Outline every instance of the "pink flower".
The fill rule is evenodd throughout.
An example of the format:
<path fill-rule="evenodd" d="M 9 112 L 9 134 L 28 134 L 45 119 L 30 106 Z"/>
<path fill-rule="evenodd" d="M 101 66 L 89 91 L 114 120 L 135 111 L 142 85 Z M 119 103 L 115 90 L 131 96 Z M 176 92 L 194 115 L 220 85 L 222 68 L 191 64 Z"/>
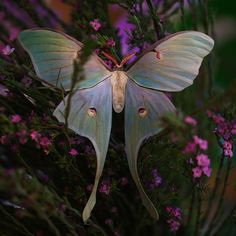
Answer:
<path fill-rule="evenodd" d="M 41 136 L 41 134 L 37 131 L 32 131 L 30 135 L 31 139 L 37 142 L 38 142 Z"/>
<path fill-rule="evenodd" d="M 12 115 L 11 118 L 11 122 L 14 123 L 19 123 L 22 119 L 20 115 L 16 114 L 14 115 Z"/>
<path fill-rule="evenodd" d="M 68 152 L 72 155 L 70 156 L 74 156 L 78 155 L 78 151 L 75 149 L 73 148 Z"/>
<path fill-rule="evenodd" d="M 180 208 L 176 207 L 166 207 L 166 211 L 170 213 L 172 217 L 175 217 L 180 220 L 182 217 L 182 212 Z"/>
<path fill-rule="evenodd" d="M 196 149 L 196 144 L 191 142 L 190 142 L 188 143 L 187 144 L 185 148 L 184 147 L 183 153 L 187 154 L 188 153 L 195 153 Z"/>
<path fill-rule="evenodd" d="M 108 181 L 102 181 L 99 187 L 99 192 L 101 193 L 105 193 L 103 194 L 109 195 L 110 191 L 110 182 Z"/>
<path fill-rule="evenodd" d="M 207 176 L 210 177 L 211 173 L 211 168 L 210 168 L 207 166 L 206 166 L 202 168 L 203 173 Z"/>
<path fill-rule="evenodd" d="M 22 145 L 23 144 L 27 143 L 27 131 L 26 130 L 22 130 L 16 134 L 19 139 L 19 141 Z"/>
<path fill-rule="evenodd" d="M 219 114 L 213 114 L 213 117 L 212 117 L 215 123 L 218 124 L 222 123 L 226 120 Z"/>
<path fill-rule="evenodd" d="M 7 87 L 3 86 L 5 85 L 0 84 L 0 95 L 5 96 L 3 97 L 7 97 L 9 93 L 9 89 L 8 91 Z"/>
<path fill-rule="evenodd" d="M 233 121 L 235 122 L 231 125 L 233 126 L 231 132 L 231 134 L 235 135 L 236 133 L 236 121 Z"/>
<path fill-rule="evenodd" d="M 106 219 L 105 222 L 105 224 L 110 225 L 114 224 L 113 223 L 112 219 Z"/>
<path fill-rule="evenodd" d="M 106 43 L 108 47 L 114 47 L 115 45 L 115 41 L 111 38 L 109 39 L 108 39 Z"/>
<path fill-rule="evenodd" d="M 124 186 L 128 184 L 128 179 L 126 177 L 122 177 L 120 181 L 121 181 L 121 186 Z"/>
<path fill-rule="evenodd" d="M 93 184 L 89 184 L 89 186 L 88 184 L 86 188 L 87 190 L 87 191 L 91 192 L 93 188 Z"/>
<path fill-rule="evenodd" d="M 194 178 L 198 178 L 201 177 L 202 173 L 202 172 L 201 168 L 197 167 L 193 168 L 192 170 Z"/>
<path fill-rule="evenodd" d="M 97 31 L 101 28 L 101 24 L 99 20 L 98 19 L 94 19 L 94 20 L 90 22 L 90 24 L 93 28 L 96 32 Z"/>
<path fill-rule="evenodd" d="M 0 143 L 3 144 L 7 144 L 8 140 L 8 139 L 7 135 L 2 135 L 0 138 Z"/>
<path fill-rule="evenodd" d="M 177 221 L 172 219 L 168 219 L 170 220 L 167 220 L 168 225 L 169 223 L 170 229 L 173 233 L 174 232 L 178 231 L 178 230 L 180 226 L 180 222 Z"/>
<path fill-rule="evenodd" d="M 230 158 L 233 157 L 233 152 L 234 151 L 230 150 L 225 149 L 224 151 L 224 155 L 230 157 Z"/>
<path fill-rule="evenodd" d="M 228 150 L 232 150 L 232 146 L 231 142 L 227 141 L 224 141 L 223 148 Z"/>
<path fill-rule="evenodd" d="M 208 167 L 210 165 L 210 161 L 207 155 L 203 154 L 201 154 L 196 157 L 198 165 L 202 167 Z"/>
<path fill-rule="evenodd" d="M 6 45 L 1 51 L 2 54 L 8 56 L 12 53 L 14 52 L 15 48 L 12 48 L 8 45 Z"/>
<path fill-rule="evenodd" d="M 197 125 L 197 121 L 193 118 L 190 116 L 186 116 L 184 120 L 185 123 L 190 125 L 195 126 Z"/>
<path fill-rule="evenodd" d="M 209 149 L 208 148 L 208 141 L 206 140 L 204 140 L 195 135 L 194 137 L 193 135 L 193 137 L 195 144 L 198 144 L 200 148 L 200 149 L 205 150 Z"/>
<path fill-rule="evenodd" d="M 44 148 L 48 148 L 51 144 L 51 142 L 48 137 L 42 137 L 41 139 L 40 137 L 40 141 L 39 144 Z"/>

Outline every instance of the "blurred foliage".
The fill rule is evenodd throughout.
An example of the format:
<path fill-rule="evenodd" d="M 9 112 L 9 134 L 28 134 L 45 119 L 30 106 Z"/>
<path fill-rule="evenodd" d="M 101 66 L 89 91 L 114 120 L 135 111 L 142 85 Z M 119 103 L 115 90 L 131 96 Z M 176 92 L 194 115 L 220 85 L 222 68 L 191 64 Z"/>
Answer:
<path fill-rule="evenodd" d="M 234 1 L 204 0 L 126 1 L 117 0 L 85 1 L 67 0 L 61 1 L 72 7 L 72 22 L 68 25 L 62 21 L 54 9 L 41 0 L 1 0 L 0 5 L 0 46 L 9 45 L 16 50 L 8 56 L 0 53 L 0 143 L 0 235 L 8 236 L 17 235 L 147 235 L 235 235 L 236 230 L 235 197 L 235 186 L 231 182 L 235 176 L 235 153 L 232 160 L 222 154 L 222 140 L 217 135 L 216 123 L 206 114 L 210 109 L 225 119 L 225 123 L 230 124 L 236 120 L 235 72 L 234 63 L 236 59 L 235 45 L 236 33 L 222 41 L 222 37 L 216 38 L 225 31 L 218 28 L 218 21 L 236 18 Z M 145 189 L 157 208 L 161 219 L 157 222 L 153 222 L 143 205 L 130 175 L 124 149 L 123 124 L 123 115 L 114 115 L 111 140 L 104 171 L 100 185 L 107 187 L 107 192 L 100 190 L 97 194 L 97 202 L 88 225 L 84 225 L 81 218 L 81 213 L 89 196 L 96 169 L 96 157 L 92 145 L 88 140 L 69 131 L 52 116 L 53 111 L 66 94 L 60 89 L 46 87 L 36 75 L 29 57 L 20 46 L 16 37 L 21 30 L 34 27 L 44 27 L 62 30 L 84 43 L 84 61 L 93 49 L 98 49 L 99 55 L 104 59 L 100 51 L 106 51 L 118 59 L 122 59 L 122 47 L 127 47 L 129 52 L 135 49 L 139 54 L 151 44 L 169 34 L 182 30 L 198 30 L 206 33 L 215 39 L 216 45 L 212 53 L 204 61 L 197 79 L 191 87 L 178 94 L 168 94 L 178 109 L 178 115 L 168 114 L 161 122 L 168 127 L 161 134 L 146 141 L 139 154 L 139 173 Z M 184 154 L 183 150 L 195 134 L 208 141 L 209 149 L 205 152 L 211 160 L 212 174 L 210 178 L 205 176 L 196 181 L 193 177 L 190 161 L 199 151 L 193 154 Z M 182 208 L 181 226 L 176 233 L 171 232 L 168 220 L 170 216 L 166 209 L 171 206 Z M 111 21 L 111 14 L 118 14 L 117 8 L 128 21 L 122 25 Z M 153 170 L 157 170 L 161 182 L 158 186 L 150 187 L 154 180 Z M 185 123 L 186 115 L 192 115 L 197 121 L 196 126 Z M 95 31 L 89 22 L 98 19 L 101 24 L 101 29 Z M 14 123 L 13 115 L 19 115 L 22 120 Z M 70 153 L 71 149 L 77 150 L 78 154 L 74 157 Z M 115 45 L 111 46 L 107 43 L 109 39 L 115 40 Z M 209 215 L 215 215 L 213 221 Z M 126 39 L 122 40 L 125 33 Z M 230 191 L 226 191 L 227 185 Z"/>

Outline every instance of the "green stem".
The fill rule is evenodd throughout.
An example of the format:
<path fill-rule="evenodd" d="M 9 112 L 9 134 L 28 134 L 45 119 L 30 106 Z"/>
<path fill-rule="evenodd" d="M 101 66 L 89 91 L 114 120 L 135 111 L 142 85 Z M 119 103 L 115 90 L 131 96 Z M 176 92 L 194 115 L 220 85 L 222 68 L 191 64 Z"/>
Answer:
<path fill-rule="evenodd" d="M 213 201 L 216 195 L 216 193 L 218 189 L 221 177 L 222 170 L 223 166 L 224 159 L 224 155 L 222 154 L 219 167 L 217 171 L 217 174 L 215 180 L 214 187 L 213 189 L 209 200 L 207 209 L 205 214 L 202 220 L 202 226 L 206 221 L 212 208 Z"/>
<path fill-rule="evenodd" d="M 190 206 L 187 219 L 186 224 L 188 227 L 189 225 L 190 224 L 193 212 L 194 205 L 195 201 L 195 187 L 193 186 L 191 199 Z"/>
<path fill-rule="evenodd" d="M 202 202 L 200 189 L 198 189 L 197 194 L 197 198 L 198 202 L 197 207 L 198 205 L 197 210 L 196 221 L 194 233 L 194 236 L 198 236 L 199 234 L 200 219 L 201 211 Z"/>
<path fill-rule="evenodd" d="M 154 28 L 156 32 L 156 34 L 157 40 L 161 39 L 163 36 L 163 31 L 162 26 L 160 22 L 160 20 L 157 16 L 155 10 L 152 0 L 148 0 L 146 1 L 150 11 L 153 22 Z"/>
<path fill-rule="evenodd" d="M 230 171 L 231 167 L 232 159 L 229 159 L 227 164 L 227 168 L 224 181 L 223 186 L 218 203 L 216 207 L 216 210 L 213 216 L 207 232 L 206 235 L 210 235 L 210 233 L 214 226 L 216 225 L 217 221 L 217 216 L 221 211 L 222 210 L 222 206 L 226 190 L 229 176 Z"/>
<path fill-rule="evenodd" d="M 186 27 L 185 26 L 185 20 L 184 5 L 184 0 L 179 0 L 180 6 L 180 12 L 182 24 L 184 31 Z"/>
<path fill-rule="evenodd" d="M 33 236 L 35 235 L 33 234 L 27 230 L 27 228 L 13 217 L 13 216 L 4 209 L 5 208 L 0 205 L 0 211 L 2 211 L 2 213 L 8 217 L 12 222 L 13 223 L 18 227 L 19 227 L 18 230 L 21 229 L 24 233 L 24 235 Z"/>

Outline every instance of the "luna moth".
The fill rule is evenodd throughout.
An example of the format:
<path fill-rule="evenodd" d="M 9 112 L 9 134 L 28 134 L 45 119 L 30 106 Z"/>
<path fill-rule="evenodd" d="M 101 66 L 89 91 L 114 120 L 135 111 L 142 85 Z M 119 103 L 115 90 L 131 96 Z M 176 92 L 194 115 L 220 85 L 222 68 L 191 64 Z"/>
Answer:
<path fill-rule="evenodd" d="M 98 55 L 92 54 L 84 65 L 82 74 L 78 75 L 78 82 L 75 87 L 71 99 L 71 106 L 68 118 L 68 127 L 76 133 L 89 139 L 95 148 L 97 160 L 97 166 L 95 180 L 92 191 L 82 215 L 84 222 L 88 220 L 96 202 L 96 194 L 99 182 L 103 169 L 109 143 L 112 121 L 112 107 L 117 114 L 124 110 L 125 122 L 125 149 L 131 174 L 140 194 L 143 203 L 153 218 L 158 219 L 158 212 L 146 194 L 141 184 L 137 168 L 137 160 L 139 148 L 144 140 L 160 132 L 163 128 L 160 124 L 160 117 L 169 112 L 175 111 L 175 107 L 162 91 L 175 92 L 180 91 L 191 85 L 198 74 L 203 58 L 212 50 L 214 42 L 208 35 L 194 31 L 186 31 L 173 34 L 155 43 L 150 47 L 125 69 L 123 67 L 134 54 L 130 54 L 123 59 L 120 64 L 108 54 L 103 54 L 114 62 L 114 69 L 110 69 Z M 79 59 L 83 44 L 63 33 L 46 29 L 30 29 L 20 33 L 19 39 L 21 44 L 31 57 L 37 76 L 48 83 L 55 86 L 62 85 L 65 90 L 69 91 L 71 87 L 71 78 L 74 70 L 73 61 Z M 69 94 L 65 99 L 58 105 L 53 114 L 60 122 L 65 122 L 65 112 Z M 80 82 L 80 77 L 84 78 Z"/>

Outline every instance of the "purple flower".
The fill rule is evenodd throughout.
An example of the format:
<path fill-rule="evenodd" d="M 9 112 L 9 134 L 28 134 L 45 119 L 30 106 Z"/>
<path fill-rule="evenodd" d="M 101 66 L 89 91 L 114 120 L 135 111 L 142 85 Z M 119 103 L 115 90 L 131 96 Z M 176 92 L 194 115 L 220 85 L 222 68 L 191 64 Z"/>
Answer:
<path fill-rule="evenodd" d="M 156 169 L 153 169 L 151 173 L 152 173 L 152 176 L 153 178 L 149 184 L 149 188 L 151 189 L 155 189 L 154 188 L 159 186 L 162 182 L 162 178 L 158 175 L 158 173 Z"/>
<path fill-rule="evenodd" d="M 162 179 L 158 174 L 156 169 L 152 170 L 153 179 L 153 183 L 155 187 L 157 187 L 162 183 Z"/>

